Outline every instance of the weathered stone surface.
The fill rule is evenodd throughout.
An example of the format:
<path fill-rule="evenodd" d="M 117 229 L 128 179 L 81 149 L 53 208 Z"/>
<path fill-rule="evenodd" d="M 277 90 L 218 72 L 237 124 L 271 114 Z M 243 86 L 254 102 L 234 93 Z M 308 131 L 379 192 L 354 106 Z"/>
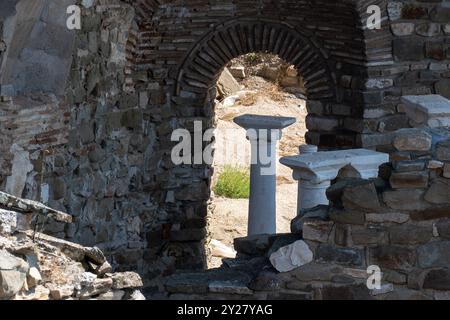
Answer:
<path fill-rule="evenodd" d="M 388 236 L 387 232 L 384 229 L 375 227 L 367 227 L 369 228 L 357 229 L 353 228 L 352 233 L 352 240 L 355 245 L 360 245 L 381 244 L 387 242 Z"/>
<path fill-rule="evenodd" d="M 248 286 L 251 290 L 260 291 L 271 291 L 280 290 L 282 286 L 282 281 L 275 272 L 264 271 L 260 273 L 250 282 Z"/>
<path fill-rule="evenodd" d="M 42 277 L 39 271 L 36 267 L 30 267 L 30 268 L 27 275 L 27 285 L 30 289 L 35 287 L 42 281 Z"/>
<path fill-rule="evenodd" d="M 446 220 L 442 220 L 437 223 L 436 226 L 438 233 L 439 237 L 446 239 L 450 239 L 450 219 L 444 219 Z"/>
<path fill-rule="evenodd" d="M 251 236 L 242 238 L 238 238 L 234 240 L 234 248 L 238 253 L 242 253 L 248 255 L 256 255 L 263 254 L 268 251 L 272 244 L 272 239 L 270 235 L 257 235 L 255 236 Z"/>
<path fill-rule="evenodd" d="M 399 151 L 428 151 L 431 149 L 432 141 L 432 136 L 428 133 L 422 130 L 418 129 L 403 129 L 396 132 L 393 142 L 394 147 Z"/>
<path fill-rule="evenodd" d="M 112 288 L 118 290 L 122 289 L 135 288 L 139 288 L 143 286 L 143 283 L 141 278 L 138 273 L 132 272 L 123 272 L 121 273 L 116 273 L 112 274 L 111 279 L 112 277 Z"/>
<path fill-rule="evenodd" d="M 219 92 L 221 96 L 226 97 L 232 95 L 241 90 L 241 87 L 232 74 L 226 67 L 224 71 L 221 75 L 217 83 L 217 87 Z"/>
<path fill-rule="evenodd" d="M 428 208 L 421 210 L 415 210 L 409 214 L 412 220 L 430 220 L 450 217 L 450 206 L 436 206 L 434 207 Z"/>
<path fill-rule="evenodd" d="M 23 260 L 19 258 L 12 255 L 5 250 L 0 250 L 0 299 L 4 299 L 13 297 L 17 293 L 26 285 L 27 274 L 29 269 L 29 265 Z"/>
<path fill-rule="evenodd" d="M 407 245 L 411 245 L 427 243 L 429 241 L 430 241 L 433 235 L 433 227 L 424 227 L 408 225 L 403 225 L 401 226 L 396 226 L 389 228 L 390 240 L 391 244 Z"/>
<path fill-rule="evenodd" d="M 426 244 L 422 246 L 417 249 L 418 261 L 419 265 L 423 268 L 446 267 L 450 265 L 450 241 L 439 241 L 437 242 L 433 242 Z"/>
<path fill-rule="evenodd" d="M 316 241 L 324 243 L 327 242 L 333 227 L 334 222 L 328 221 L 315 221 L 309 220 L 311 221 L 306 221 L 303 225 L 303 238 L 306 240 Z"/>
<path fill-rule="evenodd" d="M 316 260 L 320 262 L 326 262 L 333 263 L 350 266 L 358 266 L 362 264 L 364 260 L 364 254 L 361 250 L 357 249 L 343 248 L 339 248 L 331 245 L 323 244 L 316 249 Z"/>
<path fill-rule="evenodd" d="M 395 161 L 394 164 L 394 168 L 396 172 L 401 173 L 408 172 L 412 172 L 414 171 L 419 172 L 425 169 L 425 161 L 423 160 L 405 160 L 403 161 Z"/>
<path fill-rule="evenodd" d="M 370 264 L 377 265 L 383 269 L 384 268 L 396 270 L 409 270 L 415 266 L 416 260 L 416 255 L 414 250 L 399 246 L 387 245 L 380 245 L 369 250 L 370 258 Z"/>
<path fill-rule="evenodd" d="M 407 22 L 403 23 L 399 23 L 391 24 L 391 29 L 394 35 L 399 36 L 407 36 L 413 34 L 415 30 L 415 26 L 414 23 L 410 23 Z"/>
<path fill-rule="evenodd" d="M 387 206 L 393 209 L 398 210 L 412 210 L 425 209 L 430 206 L 422 199 L 426 191 L 415 189 L 398 189 L 400 190 L 389 191 L 383 192 L 383 199 Z"/>
<path fill-rule="evenodd" d="M 390 212 L 392 213 L 374 213 L 366 214 L 366 221 L 369 223 L 396 223 L 401 224 L 407 222 L 410 218 L 408 214 L 399 213 L 395 212 Z"/>
<path fill-rule="evenodd" d="M 385 300 L 406 300 L 410 301 L 429 300 L 433 300 L 433 299 L 422 292 L 417 290 L 412 290 L 405 288 L 396 288 L 393 292 L 389 293 L 386 297 Z"/>
<path fill-rule="evenodd" d="M 288 246 L 281 248 L 270 256 L 270 261 L 274 267 L 277 271 L 282 272 L 288 272 L 309 263 L 313 260 L 313 253 L 305 242 L 300 240 Z"/>
<path fill-rule="evenodd" d="M 238 281 L 232 280 L 228 280 L 230 281 L 214 281 L 210 283 L 208 287 L 210 292 L 215 293 L 246 295 L 251 295 L 253 292 L 244 284 Z"/>
<path fill-rule="evenodd" d="M 445 141 L 437 144 L 436 149 L 436 156 L 438 160 L 445 161 L 450 161 L 450 141 Z"/>
<path fill-rule="evenodd" d="M 330 220 L 331 220 L 337 223 L 350 224 L 359 225 L 363 225 L 365 222 L 365 216 L 363 212 L 359 211 L 337 210 L 332 210 L 330 213 Z"/>
<path fill-rule="evenodd" d="M 450 290 L 450 269 L 446 268 L 442 269 L 429 271 L 425 277 L 424 281 L 423 286 L 426 289 L 445 290 Z"/>
<path fill-rule="evenodd" d="M 369 210 L 375 210 L 379 208 L 380 204 L 375 186 L 373 182 L 367 182 L 363 184 L 362 183 L 355 186 L 347 186 L 343 191 L 342 198 L 342 202 L 345 208 L 350 210 L 354 209 Z"/>
<path fill-rule="evenodd" d="M 340 266 L 339 266 L 328 263 L 321 263 L 313 262 L 302 266 L 289 273 L 300 281 L 306 282 L 313 281 L 331 281 L 333 277 L 342 273 L 344 269 Z"/>
<path fill-rule="evenodd" d="M 450 204 L 450 184 L 446 181 L 441 181 L 437 180 L 432 183 L 430 187 L 426 193 L 424 197 L 424 199 L 430 203 L 435 204 Z"/>
<path fill-rule="evenodd" d="M 326 220 L 329 216 L 329 206 L 322 205 L 311 209 L 305 210 L 298 216 L 291 221 L 291 232 L 296 233 L 301 233 L 302 231 L 304 222 L 310 219 Z"/>
<path fill-rule="evenodd" d="M 393 173 L 390 179 L 390 183 L 392 188 L 397 189 L 422 188 L 428 187 L 428 181 L 429 177 L 428 172 L 424 171 L 419 172 L 411 172 L 397 173 Z"/>
<path fill-rule="evenodd" d="M 328 286 L 320 289 L 321 295 L 323 300 L 370 300 L 374 299 L 365 285 L 355 285 L 351 286 L 336 286 L 334 287 Z"/>

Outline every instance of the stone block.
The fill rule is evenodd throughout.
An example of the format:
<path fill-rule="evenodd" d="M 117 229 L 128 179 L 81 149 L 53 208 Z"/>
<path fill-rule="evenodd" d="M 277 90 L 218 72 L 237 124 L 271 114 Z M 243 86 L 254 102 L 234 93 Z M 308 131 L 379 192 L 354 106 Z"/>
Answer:
<path fill-rule="evenodd" d="M 426 243 L 432 239 L 433 233 L 433 227 L 424 227 L 409 225 L 402 225 L 400 226 L 396 226 L 389 228 L 390 240 L 391 244 L 406 245 L 411 245 L 422 244 Z"/>
<path fill-rule="evenodd" d="M 281 248 L 270 256 L 270 261 L 273 266 L 277 271 L 282 272 L 288 272 L 309 263 L 313 260 L 313 253 L 309 247 L 304 241 L 300 240 L 288 246 Z"/>
<path fill-rule="evenodd" d="M 424 126 L 433 128 L 436 127 L 446 126 L 450 125 L 450 100 L 447 99 L 439 95 L 426 95 L 424 96 L 406 96 L 402 97 L 402 101 L 405 105 L 407 115 L 415 126 Z"/>
<path fill-rule="evenodd" d="M 383 192 L 383 199 L 387 206 L 393 209 L 398 210 L 418 210 L 425 209 L 431 206 L 426 202 L 423 199 L 425 192 L 424 190 L 414 189 L 398 189 L 400 190 L 388 191 Z"/>
<path fill-rule="evenodd" d="M 331 245 L 325 244 L 321 244 L 316 250 L 316 260 L 319 262 L 335 263 L 340 265 L 353 266 L 361 266 L 364 261 L 364 252 L 358 249 L 346 248 L 339 248 Z"/>
<path fill-rule="evenodd" d="M 420 267 L 424 268 L 447 267 L 450 265 L 450 241 L 440 241 L 436 242 L 432 242 L 419 247 L 417 250 L 418 262 Z"/>
<path fill-rule="evenodd" d="M 393 212 L 389 213 L 372 213 L 366 214 L 366 221 L 369 223 L 394 223 L 401 224 L 407 222 L 410 218 L 408 214 L 400 213 L 396 212 Z"/>
<path fill-rule="evenodd" d="M 428 151 L 431 149 L 432 141 L 432 136 L 424 130 L 416 129 L 402 129 L 396 132 L 395 131 L 395 136 L 393 142 L 394 147 L 399 151 Z"/>
<path fill-rule="evenodd" d="M 423 171 L 419 172 L 408 172 L 398 173 L 396 172 L 391 175 L 390 181 L 391 187 L 395 189 L 426 188 L 428 185 L 429 175 L 427 171 Z"/>
<path fill-rule="evenodd" d="M 421 171 L 425 169 L 425 161 L 423 160 L 404 160 L 400 161 L 395 161 L 394 163 L 394 167 L 395 171 L 400 173 L 407 172 L 417 171 Z"/>
<path fill-rule="evenodd" d="M 420 41 L 413 41 L 406 39 L 398 38 L 393 41 L 393 50 L 395 59 L 399 61 L 419 61 L 425 58 L 424 51 L 424 44 Z"/>
<path fill-rule="evenodd" d="M 450 290 L 450 269 L 446 268 L 441 269 L 429 271 L 425 277 L 423 284 L 423 288 L 426 289 L 430 289 L 446 291 Z"/>
<path fill-rule="evenodd" d="M 438 233 L 439 237 L 446 239 L 450 239 L 450 219 L 444 219 L 446 220 L 442 220 L 437 223 L 436 226 Z"/>
<path fill-rule="evenodd" d="M 395 23 L 391 24 L 391 28 L 392 32 L 395 36 L 408 36 L 413 34 L 415 30 L 415 24 L 413 23 L 408 22 L 405 22 L 401 23 Z"/>
<path fill-rule="evenodd" d="M 436 146 L 436 157 L 438 160 L 445 161 L 450 161 L 450 140 L 446 140 L 448 141 L 443 141 L 438 143 Z"/>
<path fill-rule="evenodd" d="M 349 210 L 376 210 L 380 208 L 380 203 L 378 197 L 377 191 L 373 182 L 367 181 L 364 183 L 361 182 L 355 185 L 350 185 L 344 188 L 342 196 L 342 202 L 345 208 Z"/>
<path fill-rule="evenodd" d="M 433 182 L 428 190 L 425 195 L 424 198 L 427 202 L 434 204 L 450 204 L 450 183 L 446 181 L 438 180 L 437 180 Z"/>
<path fill-rule="evenodd" d="M 318 221 L 311 220 L 307 221 L 303 224 L 303 237 L 305 240 L 318 241 L 316 242 L 326 243 L 328 240 L 334 224 L 334 222 L 330 221 Z"/>
<path fill-rule="evenodd" d="M 353 228 L 351 233 L 352 239 L 353 244 L 357 245 L 361 245 L 382 244 L 386 242 L 388 238 L 387 233 L 384 229 L 375 227 L 366 227 L 368 228 L 358 229 Z"/>
<path fill-rule="evenodd" d="M 414 250 L 405 247 L 390 245 L 380 245 L 369 250 L 369 256 L 370 264 L 379 266 L 383 269 L 403 270 L 407 271 L 412 269 L 415 266 L 417 258 Z"/>

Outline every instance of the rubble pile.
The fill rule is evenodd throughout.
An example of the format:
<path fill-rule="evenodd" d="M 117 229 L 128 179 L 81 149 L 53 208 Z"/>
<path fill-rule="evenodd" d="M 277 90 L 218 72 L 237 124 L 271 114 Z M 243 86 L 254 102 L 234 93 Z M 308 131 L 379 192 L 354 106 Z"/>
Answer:
<path fill-rule="evenodd" d="M 122 272 L 114 273 L 111 266 L 100 249 L 93 247 L 86 247 L 35 231 L 39 228 L 39 216 L 50 217 L 60 222 L 71 223 L 71 216 L 47 207 L 37 202 L 22 199 L 0 192 L 0 300 L 82 300 L 86 299 L 97 300 L 146 300 L 139 289 L 143 284 L 139 274 L 132 272 Z"/>

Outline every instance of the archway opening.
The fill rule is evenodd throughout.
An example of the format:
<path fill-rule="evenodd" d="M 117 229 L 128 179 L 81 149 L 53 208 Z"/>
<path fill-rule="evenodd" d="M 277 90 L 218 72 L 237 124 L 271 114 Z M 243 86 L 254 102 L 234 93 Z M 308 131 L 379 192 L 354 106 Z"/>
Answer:
<path fill-rule="evenodd" d="M 290 233 L 290 221 L 295 217 L 297 204 L 297 184 L 293 179 L 291 170 L 278 163 L 279 158 L 298 154 L 298 146 L 305 143 L 307 109 L 306 108 L 306 92 L 304 80 L 295 66 L 288 63 L 277 55 L 266 52 L 260 53 L 253 52 L 239 56 L 228 63 L 216 83 L 216 95 L 214 103 L 215 150 L 211 182 L 211 194 L 208 213 L 208 268 L 220 267 L 223 258 L 230 258 L 234 256 L 233 239 L 247 235 L 250 182 L 249 184 L 251 153 L 251 145 L 247 139 L 245 130 L 233 122 L 236 117 L 246 114 L 297 118 L 297 122 L 283 131 L 283 135 L 278 144 L 277 153 L 277 233 Z"/>

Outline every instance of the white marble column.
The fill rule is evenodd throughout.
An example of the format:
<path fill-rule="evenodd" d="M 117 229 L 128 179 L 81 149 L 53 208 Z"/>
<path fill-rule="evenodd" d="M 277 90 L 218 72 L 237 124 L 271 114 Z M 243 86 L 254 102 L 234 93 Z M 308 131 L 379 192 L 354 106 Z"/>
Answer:
<path fill-rule="evenodd" d="M 277 154 L 277 144 L 282 135 L 282 129 L 292 125 L 297 120 L 294 118 L 276 117 L 252 115 L 244 115 L 234 119 L 235 123 L 247 130 L 247 136 L 252 146 L 252 157 L 250 180 L 249 216 L 248 223 L 248 235 L 267 234 L 276 234 L 276 176 Z"/>

